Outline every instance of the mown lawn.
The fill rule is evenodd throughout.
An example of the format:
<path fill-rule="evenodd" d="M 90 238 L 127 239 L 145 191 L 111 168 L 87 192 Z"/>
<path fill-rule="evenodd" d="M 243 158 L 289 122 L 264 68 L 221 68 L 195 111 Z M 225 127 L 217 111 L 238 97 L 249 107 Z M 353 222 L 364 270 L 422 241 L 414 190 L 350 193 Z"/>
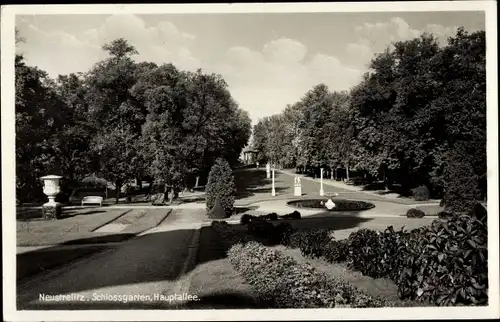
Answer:
<path fill-rule="evenodd" d="M 253 308 L 262 308 L 264 307 L 257 299 L 256 295 L 248 284 L 244 280 L 234 269 L 226 257 L 226 251 L 220 240 L 220 235 L 210 227 L 203 227 L 200 233 L 200 241 L 197 256 L 197 265 L 191 273 L 191 282 L 188 294 L 197 295 L 201 300 L 197 302 L 190 302 L 179 308 L 196 309 L 230 309 Z"/>
<path fill-rule="evenodd" d="M 170 213 L 171 209 L 148 209 L 144 215 L 140 215 L 140 211 L 138 210 L 95 208 L 96 209 L 73 210 L 67 212 L 64 218 L 57 220 L 43 220 L 39 218 L 21 221 L 17 220 L 17 246 L 34 246 L 68 244 L 96 243 L 119 242 L 130 238 L 139 233 L 154 227 L 158 225 Z M 116 233 L 100 233 L 94 232 L 96 229 L 128 215 L 129 219 L 135 219 L 127 223 L 129 224 L 123 231 Z M 137 216 L 133 215 L 137 212 Z"/>

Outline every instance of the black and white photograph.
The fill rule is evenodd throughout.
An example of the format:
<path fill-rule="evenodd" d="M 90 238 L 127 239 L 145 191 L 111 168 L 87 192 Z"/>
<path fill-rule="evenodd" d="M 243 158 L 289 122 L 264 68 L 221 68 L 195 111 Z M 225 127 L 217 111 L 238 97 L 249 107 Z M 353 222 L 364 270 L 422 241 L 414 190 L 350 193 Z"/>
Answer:
<path fill-rule="evenodd" d="M 499 318 L 498 229 L 498 125 L 496 1 L 357 2 L 257 4 L 44 5 L 2 6 L 2 150 L 3 292 L 6 321 L 219 320 L 255 320 Z"/>

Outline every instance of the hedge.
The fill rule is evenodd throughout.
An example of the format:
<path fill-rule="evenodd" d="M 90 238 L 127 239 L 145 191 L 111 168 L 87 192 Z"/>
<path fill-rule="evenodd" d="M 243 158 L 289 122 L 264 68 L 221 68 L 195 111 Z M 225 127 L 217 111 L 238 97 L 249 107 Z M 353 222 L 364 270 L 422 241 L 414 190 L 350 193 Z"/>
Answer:
<path fill-rule="evenodd" d="M 330 262 L 346 261 L 349 268 L 359 271 L 363 274 L 374 278 L 389 277 L 397 284 L 399 296 L 402 300 L 417 300 L 443 306 L 460 304 L 469 305 L 486 305 L 488 301 L 487 219 L 484 208 L 475 207 L 476 211 L 468 215 L 453 215 L 447 220 L 435 220 L 431 225 L 408 231 L 402 230 L 396 231 L 390 226 L 383 233 L 367 229 L 361 229 L 351 234 L 348 239 L 340 241 L 330 240 L 320 237 L 326 235 L 324 230 L 301 231 L 293 234 L 288 245 L 292 247 L 299 247 L 305 256 L 314 257 L 321 256 Z"/>
<path fill-rule="evenodd" d="M 255 242 L 250 242 L 244 245 L 239 244 L 232 247 L 228 253 L 229 261 L 253 288 L 262 300 L 277 308 L 321 308 L 344 307 L 377 307 L 390 306 L 389 302 L 383 299 L 372 297 L 354 287 L 349 283 L 332 277 L 318 271 L 309 264 L 301 264 L 291 257 L 286 255 L 274 248 L 266 247 Z"/>

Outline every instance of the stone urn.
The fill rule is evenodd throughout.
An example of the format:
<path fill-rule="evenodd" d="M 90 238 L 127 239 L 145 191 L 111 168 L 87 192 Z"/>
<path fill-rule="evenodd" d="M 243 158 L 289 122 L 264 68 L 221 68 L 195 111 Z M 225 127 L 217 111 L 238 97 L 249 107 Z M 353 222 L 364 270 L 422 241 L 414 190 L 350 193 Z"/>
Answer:
<path fill-rule="evenodd" d="M 56 196 L 60 193 L 60 182 L 61 176 L 53 175 L 49 175 L 40 178 L 44 181 L 44 186 L 43 191 L 48 197 L 49 201 L 42 206 L 42 213 L 44 219 L 56 219 L 60 218 L 61 214 L 61 205 L 55 201 Z"/>

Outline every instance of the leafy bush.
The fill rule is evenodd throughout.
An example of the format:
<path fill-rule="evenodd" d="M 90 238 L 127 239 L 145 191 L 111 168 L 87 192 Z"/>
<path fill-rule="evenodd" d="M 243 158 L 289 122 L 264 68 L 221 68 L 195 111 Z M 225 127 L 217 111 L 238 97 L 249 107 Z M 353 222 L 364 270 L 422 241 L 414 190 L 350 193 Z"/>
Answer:
<path fill-rule="evenodd" d="M 391 225 L 382 233 L 367 229 L 361 229 L 351 234 L 347 240 L 336 241 L 330 240 L 325 230 L 296 231 L 282 243 L 293 248 L 300 248 L 304 256 L 315 257 L 322 256 L 329 262 L 347 261 L 348 267 L 373 278 L 390 277 L 398 286 L 398 292 L 401 300 L 417 300 L 440 305 L 464 304 L 469 305 L 484 305 L 488 302 L 487 223 L 486 209 L 478 203 L 468 215 L 461 215 L 442 212 L 439 216 L 448 220 L 436 220 L 430 225 L 407 231 L 403 230 L 395 231 Z"/>
<path fill-rule="evenodd" d="M 272 221 L 277 220 L 278 220 L 278 214 L 274 212 L 269 214 L 268 213 L 269 219 L 270 220 L 274 220 Z"/>
<path fill-rule="evenodd" d="M 357 270 L 368 276 L 377 277 L 381 276 L 381 271 L 384 271 L 380 267 L 381 264 L 379 258 L 379 253 L 384 251 L 379 237 L 380 233 L 367 229 L 361 229 L 352 233 L 351 233 L 347 241 L 348 255 L 347 263 L 349 268 Z"/>
<path fill-rule="evenodd" d="M 300 220 L 300 214 L 297 210 L 293 213 L 282 216 L 280 216 L 276 213 L 275 212 L 271 213 L 265 215 L 255 216 L 249 214 L 245 214 L 241 216 L 240 223 L 244 225 L 245 225 L 253 221 L 277 221 L 281 219 L 293 219 L 299 218 Z M 287 217 L 285 218 L 285 216 L 289 216 Z"/>
<path fill-rule="evenodd" d="M 232 214 L 235 200 L 234 198 L 235 188 L 234 179 L 231 168 L 228 162 L 221 158 L 219 158 L 212 167 L 208 177 L 208 181 L 206 187 L 206 204 L 208 209 L 212 209 L 214 206 L 217 198 L 219 198 L 222 206 L 228 218 Z"/>
<path fill-rule="evenodd" d="M 213 229 L 221 236 L 221 240 L 228 249 L 234 245 L 240 243 L 245 243 L 252 240 L 248 235 L 239 232 L 225 221 L 213 221 L 211 225 L 212 229 Z"/>
<path fill-rule="evenodd" d="M 386 306 L 388 303 L 382 299 L 373 298 L 360 291 L 347 282 L 334 278 L 318 271 L 309 264 L 299 264 L 296 260 L 274 248 L 265 247 L 255 242 L 251 242 L 244 245 L 237 245 L 231 248 L 228 254 L 230 262 L 236 269 L 254 289 L 262 300 L 266 301 L 276 308 L 320 308 L 343 307 L 375 307 Z"/>
<path fill-rule="evenodd" d="M 487 304 L 488 296 L 487 226 L 485 221 L 465 215 L 451 217 L 448 221 L 437 220 L 427 227 L 412 231 L 406 252 L 405 259 L 401 268 L 402 273 L 398 281 L 400 297 L 414 299 L 427 300 L 438 305 L 469 304 L 483 305 Z"/>
<path fill-rule="evenodd" d="M 470 215 L 480 220 L 484 220 L 485 223 L 487 220 L 487 211 L 485 207 L 479 203 L 476 203 L 473 208 Z"/>
<path fill-rule="evenodd" d="M 301 219 L 301 215 L 299 211 L 296 210 L 291 213 L 280 216 L 283 219 Z"/>
<path fill-rule="evenodd" d="M 286 245 L 289 241 L 290 237 L 295 231 L 292 226 L 288 223 L 283 222 L 274 227 L 274 228 L 272 244 L 281 244 Z"/>
<path fill-rule="evenodd" d="M 409 218 L 422 218 L 426 215 L 425 214 L 422 210 L 414 208 L 412 208 L 407 211 L 406 216 Z"/>
<path fill-rule="evenodd" d="M 325 246 L 331 239 L 330 235 L 330 231 L 325 229 L 312 229 L 314 230 L 298 231 L 290 235 L 289 241 L 289 245 L 293 248 L 300 248 L 301 252 L 304 256 L 315 257 L 321 257 L 323 254 L 323 250 Z"/>
<path fill-rule="evenodd" d="M 274 225 L 264 220 L 251 220 L 247 226 L 248 232 L 253 235 L 260 237 L 270 237 L 273 233 L 274 229 Z"/>
<path fill-rule="evenodd" d="M 343 262 L 347 260 L 348 253 L 347 240 L 331 240 L 325 245 L 322 251 L 322 254 L 325 260 L 332 263 L 337 262 Z"/>
<path fill-rule="evenodd" d="M 438 218 L 443 219 L 448 219 L 454 216 L 453 215 L 453 214 L 449 212 L 445 211 L 442 211 L 437 214 Z"/>
<path fill-rule="evenodd" d="M 241 218 L 240 219 L 240 223 L 243 225 L 245 225 L 249 223 L 252 219 L 256 218 L 255 216 L 248 214 L 243 214 Z"/>
<path fill-rule="evenodd" d="M 428 187 L 424 185 L 422 185 L 418 187 L 411 190 L 413 198 L 417 201 L 424 201 L 429 200 L 430 196 L 430 193 Z"/>

